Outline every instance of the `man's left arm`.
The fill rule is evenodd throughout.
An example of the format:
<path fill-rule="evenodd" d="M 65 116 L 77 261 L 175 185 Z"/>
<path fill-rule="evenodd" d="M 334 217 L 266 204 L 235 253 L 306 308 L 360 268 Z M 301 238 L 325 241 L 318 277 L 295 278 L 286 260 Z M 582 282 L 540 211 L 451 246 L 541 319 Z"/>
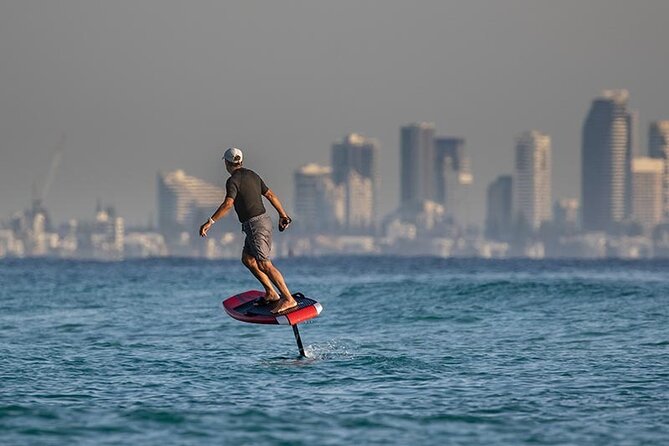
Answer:
<path fill-rule="evenodd" d="M 263 194 L 272 205 L 277 211 L 279 215 L 279 230 L 281 231 L 285 230 L 292 221 L 285 211 L 278 197 L 272 190 L 268 188 Z"/>

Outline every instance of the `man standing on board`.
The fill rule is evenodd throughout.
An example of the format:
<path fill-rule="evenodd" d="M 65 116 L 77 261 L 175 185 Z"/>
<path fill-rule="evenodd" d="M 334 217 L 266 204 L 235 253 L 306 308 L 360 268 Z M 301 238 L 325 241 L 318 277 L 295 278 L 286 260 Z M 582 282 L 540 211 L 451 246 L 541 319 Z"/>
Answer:
<path fill-rule="evenodd" d="M 233 206 L 242 225 L 242 230 L 246 235 L 242 256 L 242 262 L 261 283 L 265 290 L 265 295 L 260 304 L 275 304 L 270 311 L 275 314 L 282 313 L 297 306 L 297 302 L 292 296 L 286 285 L 282 274 L 272 263 L 269 258 L 272 241 L 272 222 L 264 207 L 262 199 L 263 195 L 279 213 L 279 231 L 285 230 L 291 222 L 290 217 L 286 214 L 278 197 L 265 184 L 258 174 L 253 171 L 243 167 L 243 152 L 237 148 L 228 148 L 224 155 L 226 169 L 230 175 L 226 183 L 226 196 L 223 202 L 210 218 L 200 228 L 199 235 L 206 238 L 209 229 L 215 222 L 226 215 Z M 273 284 L 278 290 L 281 296 L 275 291 Z"/>

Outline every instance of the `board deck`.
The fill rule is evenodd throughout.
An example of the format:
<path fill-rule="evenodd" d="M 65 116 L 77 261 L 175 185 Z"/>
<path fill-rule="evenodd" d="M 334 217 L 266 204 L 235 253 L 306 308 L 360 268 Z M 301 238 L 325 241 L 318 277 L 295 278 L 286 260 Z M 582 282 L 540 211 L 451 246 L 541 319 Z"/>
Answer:
<path fill-rule="evenodd" d="M 292 296 L 298 301 L 298 306 L 284 313 L 276 315 L 271 313 L 271 305 L 254 305 L 255 300 L 265 295 L 263 291 L 255 290 L 251 290 L 228 298 L 221 303 L 224 309 L 232 318 L 245 322 L 263 324 L 295 325 L 316 317 L 322 312 L 322 305 L 313 299 L 304 296 L 300 293 L 296 293 Z"/>

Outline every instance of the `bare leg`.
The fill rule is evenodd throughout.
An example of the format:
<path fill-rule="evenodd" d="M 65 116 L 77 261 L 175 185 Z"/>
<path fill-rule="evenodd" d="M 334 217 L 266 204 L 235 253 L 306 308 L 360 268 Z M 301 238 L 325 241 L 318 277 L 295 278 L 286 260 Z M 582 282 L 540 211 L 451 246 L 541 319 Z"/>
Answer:
<path fill-rule="evenodd" d="M 289 309 L 296 306 L 297 303 L 291 294 L 280 271 L 274 266 L 270 260 L 266 260 L 262 261 L 258 261 L 258 265 L 261 271 L 263 271 L 280 292 L 281 298 L 276 306 L 272 310 L 273 313 L 278 313 Z"/>
<path fill-rule="evenodd" d="M 261 283 L 265 290 L 265 295 L 267 300 L 270 301 L 278 300 L 279 296 L 275 290 L 269 277 L 260 269 L 258 264 L 255 258 L 243 251 L 242 258 L 242 262 Z"/>

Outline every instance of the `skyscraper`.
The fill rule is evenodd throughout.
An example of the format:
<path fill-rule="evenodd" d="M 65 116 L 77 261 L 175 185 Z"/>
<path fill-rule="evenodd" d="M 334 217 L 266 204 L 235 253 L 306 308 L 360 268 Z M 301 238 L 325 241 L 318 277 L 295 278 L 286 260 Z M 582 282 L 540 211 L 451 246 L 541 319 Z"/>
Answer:
<path fill-rule="evenodd" d="M 669 158 L 669 120 L 659 121 L 651 122 L 649 129 L 649 156 L 653 158 Z"/>
<path fill-rule="evenodd" d="M 447 195 L 447 189 L 446 187 L 447 177 L 451 174 L 459 172 L 465 156 L 465 141 L 463 138 L 445 137 L 438 137 L 434 139 L 435 161 L 435 173 L 436 187 L 435 200 L 441 203 L 446 203 Z"/>
<path fill-rule="evenodd" d="M 650 157 L 655 158 L 662 159 L 663 163 L 663 177 L 662 181 L 663 185 L 662 199 L 663 217 L 665 220 L 669 220 L 669 120 L 651 122 L 649 130 L 649 153 Z"/>
<path fill-rule="evenodd" d="M 638 131 L 639 115 L 638 110 L 629 110 L 627 116 L 627 143 L 625 155 L 625 218 L 631 215 L 633 211 L 632 206 L 633 195 L 632 160 L 636 157 L 641 157 L 640 148 L 638 143 L 639 129 Z"/>
<path fill-rule="evenodd" d="M 340 185 L 344 190 L 345 213 L 344 224 L 345 229 L 349 232 L 358 233 L 368 233 L 374 229 L 376 215 L 374 212 L 374 189 L 372 179 L 359 174 L 356 170 L 351 170 L 345 182 Z"/>
<path fill-rule="evenodd" d="M 345 191 L 342 185 L 336 187 L 331 177 L 332 172 L 331 168 L 314 164 L 307 164 L 294 172 L 295 192 L 295 210 L 297 227 L 308 233 L 317 233 L 341 228 L 344 222 L 345 206 Z"/>
<path fill-rule="evenodd" d="M 434 139 L 435 162 L 435 201 L 444 204 L 447 213 L 456 220 L 467 220 L 468 193 L 473 181 L 470 165 L 470 161 L 465 152 L 465 142 L 464 138 L 446 137 L 438 137 Z"/>
<path fill-rule="evenodd" d="M 158 206 L 158 228 L 161 233 L 167 236 L 168 240 L 178 237 L 183 232 L 188 234 L 193 233 L 199 226 L 223 201 L 225 197 L 225 190 L 198 178 L 186 175 L 182 169 L 176 171 L 159 173 L 157 178 Z M 234 219 L 224 219 L 230 221 Z"/>
<path fill-rule="evenodd" d="M 435 128 L 433 123 L 420 122 L 402 127 L 400 134 L 400 156 L 401 188 L 400 192 L 401 202 L 401 207 L 418 203 L 424 200 L 436 200 L 435 173 L 434 140 Z"/>
<path fill-rule="evenodd" d="M 584 123 L 582 139 L 582 201 L 583 229 L 588 230 L 611 230 L 628 216 L 631 208 L 631 163 L 633 146 L 632 127 L 634 119 L 628 107 L 629 93 L 625 90 L 607 90 L 594 100 Z"/>
<path fill-rule="evenodd" d="M 331 157 L 332 165 L 332 176 L 334 183 L 341 183 L 345 181 L 348 174 L 352 169 L 364 177 L 369 178 L 376 182 L 378 175 L 378 159 L 379 144 L 376 139 L 364 137 L 363 135 L 356 133 L 350 133 L 344 137 L 342 141 L 332 145 Z"/>
<path fill-rule="evenodd" d="M 664 163 L 662 159 L 645 157 L 640 157 L 632 159 L 633 185 L 633 216 L 636 221 L 641 224 L 646 232 L 652 229 L 655 225 L 659 224 L 662 218 L 662 179 L 664 171 Z"/>
<path fill-rule="evenodd" d="M 514 190 L 514 217 L 522 218 L 534 229 L 539 228 L 542 223 L 551 219 L 551 143 L 549 135 L 536 131 L 522 133 L 516 140 L 515 173 L 513 184 Z"/>
<path fill-rule="evenodd" d="M 496 240 L 509 240 L 512 232 L 513 213 L 513 206 L 512 201 L 513 197 L 512 186 L 512 178 L 509 174 L 497 178 L 494 182 L 490 183 L 487 189 L 487 206 L 485 227 L 486 237 Z"/>
<path fill-rule="evenodd" d="M 378 176 L 378 159 L 379 144 L 377 140 L 365 137 L 356 133 L 350 133 L 340 142 L 333 144 L 331 152 L 332 168 L 332 179 L 337 186 L 341 185 L 345 188 L 346 211 L 344 227 L 349 230 L 368 230 L 374 227 L 377 210 Z"/>

